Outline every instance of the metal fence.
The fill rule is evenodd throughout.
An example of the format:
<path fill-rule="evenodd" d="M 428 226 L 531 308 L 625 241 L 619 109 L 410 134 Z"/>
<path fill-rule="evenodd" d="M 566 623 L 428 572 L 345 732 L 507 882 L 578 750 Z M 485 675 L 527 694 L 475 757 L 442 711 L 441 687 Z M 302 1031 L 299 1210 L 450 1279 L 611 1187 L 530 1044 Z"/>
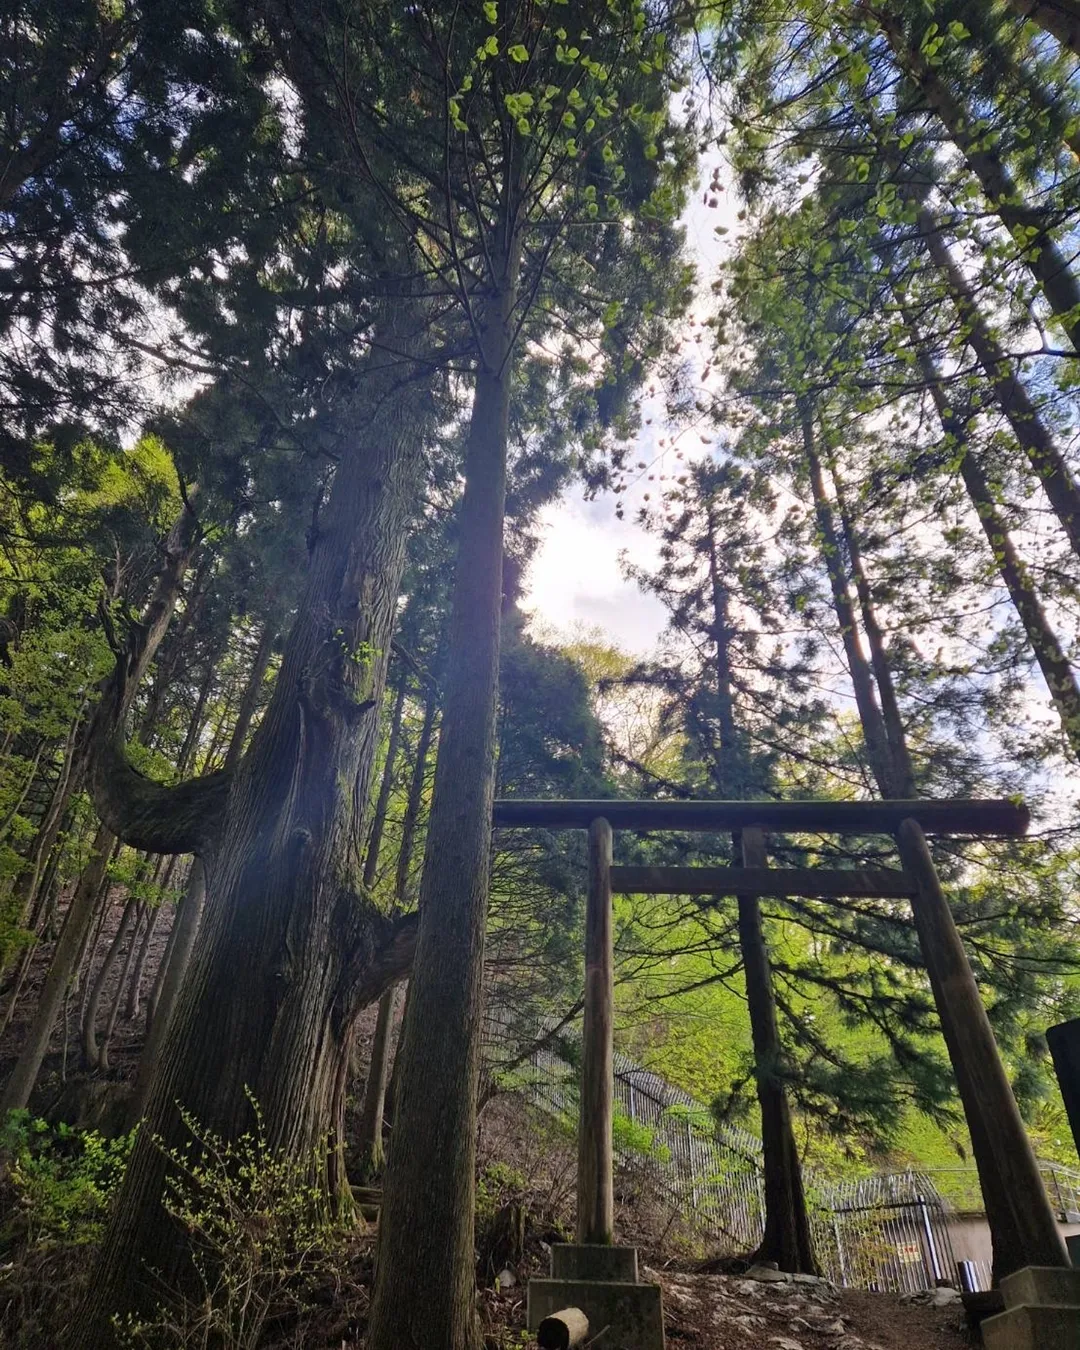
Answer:
<path fill-rule="evenodd" d="M 620 1166 L 647 1176 L 684 1228 L 714 1252 L 736 1254 L 752 1251 L 763 1237 L 762 1142 L 744 1130 L 715 1122 L 707 1108 L 676 1087 L 617 1052 L 615 1056 L 615 1147 Z M 950 1233 L 950 1218 L 983 1213 L 977 1174 L 972 1167 L 882 1174 L 849 1181 L 828 1181 L 808 1169 L 804 1181 L 816 1250 L 824 1272 L 837 1284 L 879 1291 L 915 1292 L 958 1280 Z M 491 1017 L 486 1028 L 486 1072 L 505 1089 L 517 1090 L 577 1128 L 579 1033 L 571 1028 L 534 1030 L 526 1035 L 502 1012 Z M 1080 1172 L 1045 1161 L 1040 1164 L 1048 1193 L 1062 1222 L 1080 1222 Z M 974 1288 L 989 1287 L 989 1269 L 968 1261 L 966 1277 Z"/>

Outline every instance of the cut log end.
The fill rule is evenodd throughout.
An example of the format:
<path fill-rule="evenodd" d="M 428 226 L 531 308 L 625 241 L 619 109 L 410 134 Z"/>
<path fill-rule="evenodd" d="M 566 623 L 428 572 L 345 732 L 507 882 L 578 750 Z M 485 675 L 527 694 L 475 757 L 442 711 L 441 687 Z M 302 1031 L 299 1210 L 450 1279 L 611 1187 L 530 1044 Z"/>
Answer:
<path fill-rule="evenodd" d="M 555 1313 L 542 1320 L 537 1331 L 537 1341 L 541 1350 L 573 1350 L 584 1345 L 589 1333 L 588 1319 L 580 1309 L 568 1308 Z"/>

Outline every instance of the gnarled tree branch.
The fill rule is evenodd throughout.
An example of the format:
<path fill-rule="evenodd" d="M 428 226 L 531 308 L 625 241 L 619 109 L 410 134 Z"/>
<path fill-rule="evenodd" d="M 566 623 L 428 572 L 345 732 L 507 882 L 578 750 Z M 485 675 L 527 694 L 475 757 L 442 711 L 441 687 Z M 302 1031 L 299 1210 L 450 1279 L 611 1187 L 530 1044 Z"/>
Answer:
<path fill-rule="evenodd" d="M 143 613 L 121 638 L 106 624 L 117 661 L 101 686 L 101 696 L 90 723 L 84 747 L 89 782 L 95 806 L 104 824 L 127 844 L 157 853 L 204 852 L 213 841 L 232 775 L 220 772 L 173 785 L 160 784 L 137 771 L 126 756 L 125 723 L 136 693 L 168 629 L 187 570 L 201 535 L 194 507 L 198 489 L 183 491 L 184 506 L 162 545 L 163 565 Z"/>

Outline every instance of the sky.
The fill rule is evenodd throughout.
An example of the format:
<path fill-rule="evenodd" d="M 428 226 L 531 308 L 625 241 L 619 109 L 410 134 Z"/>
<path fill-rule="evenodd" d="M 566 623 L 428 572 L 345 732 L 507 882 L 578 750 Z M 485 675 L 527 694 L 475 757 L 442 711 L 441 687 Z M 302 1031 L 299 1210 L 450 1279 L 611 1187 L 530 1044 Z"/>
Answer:
<path fill-rule="evenodd" d="M 577 484 L 541 513 L 541 543 L 527 573 L 523 607 L 532 613 L 536 627 L 569 632 L 581 627 L 602 629 L 607 639 L 637 657 L 652 652 L 665 622 L 663 606 L 624 578 L 619 554 L 625 552 L 635 564 L 648 566 L 657 560 L 657 541 L 633 520 L 649 489 L 649 475 L 674 469 L 678 451 L 688 459 L 710 453 L 696 430 L 686 430 L 675 440 L 665 420 L 662 403 L 646 401 L 642 430 L 627 460 L 632 464 L 644 461 L 646 468 L 629 477 L 624 495 L 625 520 L 615 518 L 616 496 L 606 492 L 590 502 Z M 698 318 L 706 316 L 711 298 L 709 287 L 737 232 L 738 202 L 730 191 L 706 191 L 715 167 L 711 159 L 702 162 L 699 187 L 683 216 L 689 251 L 698 268 L 700 297 L 696 311 Z M 717 386 L 716 376 L 702 387 Z M 717 226 L 729 232 L 718 236 Z"/>

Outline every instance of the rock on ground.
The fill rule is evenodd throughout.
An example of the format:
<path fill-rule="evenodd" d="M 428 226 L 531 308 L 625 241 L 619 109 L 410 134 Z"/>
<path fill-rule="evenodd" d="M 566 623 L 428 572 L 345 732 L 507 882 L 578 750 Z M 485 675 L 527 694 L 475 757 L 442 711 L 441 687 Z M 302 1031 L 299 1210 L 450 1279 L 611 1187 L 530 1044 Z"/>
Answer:
<path fill-rule="evenodd" d="M 641 1278 L 658 1280 L 663 1285 L 668 1343 L 675 1350 L 835 1350 L 970 1350 L 971 1343 L 959 1302 L 937 1307 L 932 1301 L 918 1302 L 891 1295 L 836 1289 L 830 1283 L 805 1277 L 794 1278 L 766 1268 L 754 1268 L 740 1276 L 645 1270 Z"/>

